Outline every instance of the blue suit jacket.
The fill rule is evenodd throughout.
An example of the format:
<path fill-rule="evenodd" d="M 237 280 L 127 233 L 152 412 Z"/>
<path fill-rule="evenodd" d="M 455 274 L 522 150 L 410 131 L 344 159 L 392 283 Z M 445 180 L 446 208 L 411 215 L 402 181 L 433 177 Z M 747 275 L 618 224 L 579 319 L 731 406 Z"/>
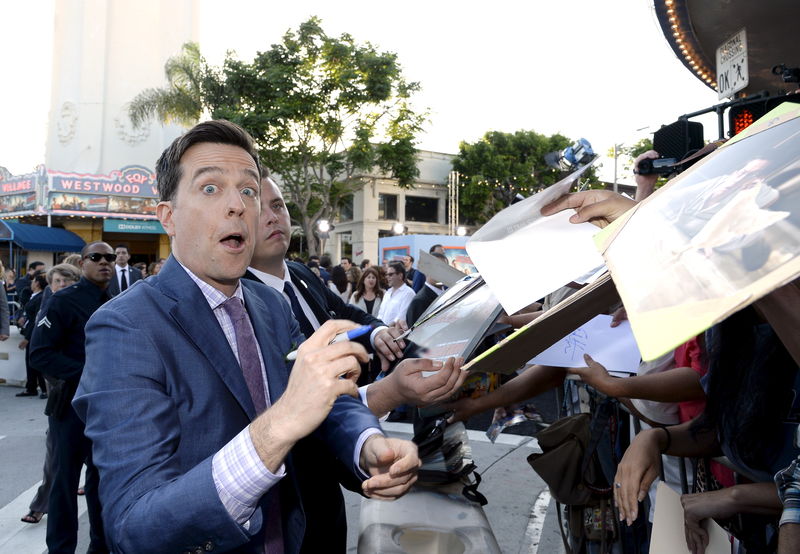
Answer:
<path fill-rule="evenodd" d="M 246 529 L 231 518 L 220 501 L 212 477 L 212 456 L 255 418 L 253 405 L 238 363 L 203 294 L 177 262 L 171 257 L 156 277 L 140 282 L 125 294 L 111 300 L 93 315 L 86 327 L 86 365 L 73 406 L 86 424 L 86 434 L 93 442 L 94 461 L 100 472 L 100 493 L 107 539 L 112 550 L 131 552 L 195 551 L 198 547 L 218 551 L 260 552 L 264 510 L 259 506 Z M 245 303 L 265 361 L 271 401 L 275 402 L 285 389 L 290 368 L 283 358 L 302 338 L 288 304 L 264 284 L 242 281 Z M 326 444 L 332 453 L 357 475 L 352 459 L 357 439 L 365 429 L 379 426 L 373 415 L 356 399 L 340 396 L 328 417 L 311 437 Z M 280 484 L 282 519 L 286 552 L 312 550 L 303 543 L 306 527 L 302 503 L 310 493 L 301 487 L 292 453 L 285 461 L 287 474 Z M 323 542 L 325 537 L 308 537 Z"/>

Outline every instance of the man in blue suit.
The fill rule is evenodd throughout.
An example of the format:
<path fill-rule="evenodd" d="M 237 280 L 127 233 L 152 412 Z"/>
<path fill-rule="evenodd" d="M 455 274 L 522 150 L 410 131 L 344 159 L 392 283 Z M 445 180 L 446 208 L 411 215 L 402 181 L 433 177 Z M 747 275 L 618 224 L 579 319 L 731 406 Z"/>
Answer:
<path fill-rule="evenodd" d="M 103 515 L 108 543 L 114 551 L 137 552 L 231 551 L 276 553 L 330 551 L 327 537 L 313 534 L 315 521 L 306 521 L 303 508 L 315 492 L 303 486 L 303 471 L 331 471 L 314 465 L 313 448 L 323 448 L 362 481 L 362 490 L 371 497 L 390 499 L 403 494 L 415 480 L 419 461 L 413 443 L 384 437 L 375 418 L 359 400 L 355 380 L 367 352 L 356 342 L 329 343 L 338 334 L 356 325 L 340 320 L 329 321 L 300 346 L 293 366 L 285 357 L 303 338 L 287 304 L 272 290 L 261 284 L 239 280 L 252 256 L 259 214 L 259 162 L 250 136 L 238 126 L 223 120 L 201 123 L 173 142 L 156 164 L 160 201 L 156 211 L 171 241 L 173 253 L 158 275 L 114 299 L 95 314 L 86 327 L 86 364 L 74 405 L 93 443 L 94 461 L 100 472 Z"/>

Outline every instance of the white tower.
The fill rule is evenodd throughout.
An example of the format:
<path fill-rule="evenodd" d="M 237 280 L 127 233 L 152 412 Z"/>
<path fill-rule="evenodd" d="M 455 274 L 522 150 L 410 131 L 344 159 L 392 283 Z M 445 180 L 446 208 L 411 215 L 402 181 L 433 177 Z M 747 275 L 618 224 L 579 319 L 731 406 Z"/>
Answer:
<path fill-rule="evenodd" d="M 45 165 L 51 170 L 95 174 L 104 174 L 128 165 L 141 165 L 154 170 L 156 159 L 167 145 L 183 131 L 178 125 L 163 126 L 158 122 L 134 130 L 127 115 L 127 104 L 144 88 L 165 86 L 164 63 L 171 56 L 178 54 L 183 43 L 197 40 L 198 0 L 56 0 L 52 90 Z"/>

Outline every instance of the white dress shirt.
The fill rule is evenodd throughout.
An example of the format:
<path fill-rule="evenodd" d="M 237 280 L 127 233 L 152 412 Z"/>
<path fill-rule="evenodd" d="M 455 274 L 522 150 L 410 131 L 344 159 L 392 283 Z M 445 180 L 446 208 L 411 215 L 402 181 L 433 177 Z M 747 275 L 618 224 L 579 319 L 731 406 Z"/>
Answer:
<path fill-rule="evenodd" d="M 131 278 L 130 265 L 126 265 L 122 267 L 116 264 L 115 265 L 116 277 L 118 285 L 119 290 L 122 291 L 122 274 L 125 273 L 126 283 L 126 287 L 131 287 Z"/>
<path fill-rule="evenodd" d="M 392 286 L 384 295 L 377 318 L 390 325 L 399 319 L 405 321 L 408 308 L 415 295 L 414 290 L 405 284 L 395 290 Z"/>

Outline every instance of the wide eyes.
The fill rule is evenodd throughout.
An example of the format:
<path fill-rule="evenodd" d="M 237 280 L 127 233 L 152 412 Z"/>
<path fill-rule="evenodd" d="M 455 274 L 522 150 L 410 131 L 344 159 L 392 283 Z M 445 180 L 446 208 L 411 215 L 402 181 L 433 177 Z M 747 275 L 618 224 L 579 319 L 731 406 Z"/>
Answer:
<path fill-rule="evenodd" d="M 241 194 L 247 197 L 253 198 L 257 197 L 258 193 L 255 187 L 248 186 L 241 189 Z M 218 186 L 213 184 L 207 184 L 202 187 L 202 192 L 207 195 L 211 195 L 215 194 L 220 190 Z"/>

